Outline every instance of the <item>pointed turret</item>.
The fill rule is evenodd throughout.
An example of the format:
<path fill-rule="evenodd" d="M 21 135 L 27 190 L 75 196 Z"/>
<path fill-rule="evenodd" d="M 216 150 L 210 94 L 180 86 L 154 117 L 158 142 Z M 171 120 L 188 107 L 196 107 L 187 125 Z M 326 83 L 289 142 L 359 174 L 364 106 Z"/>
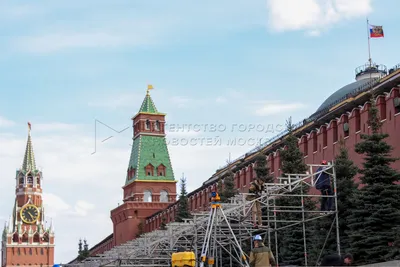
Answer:
<path fill-rule="evenodd" d="M 31 125 L 28 121 L 28 128 L 29 128 L 28 132 L 28 136 L 26 148 L 23 162 L 22 166 L 22 170 L 26 172 L 33 171 L 37 170 L 36 169 L 36 164 L 35 159 L 32 142 L 31 137 Z"/>
<path fill-rule="evenodd" d="M 158 111 L 153 101 L 150 96 L 149 90 L 154 88 L 149 86 L 144 100 L 137 114 L 132 118 L 133 122 L 133 143 L 127 173 L 123 196 L 123 203 L 111 211 L 111 216 L 114 226 L 114 237 L 113 244 L 117 246 L 135 238 L 140 232 L 140 226 L 149 214 L 153 214 L 166 208 L 172 203 L 176 201 L 176 184 L 167 145 L 165 130 L 165 114 Z M 135 214 L 123 220 L 119 220 L 122 213 Z M 131 202 L 135 202 L 134 206 Z"/>
<path fill-rule="evenodd" d="M 19 266 L 37 265 L 37 262 L 47 262 L 48 266 L 52 266 L 54 261 L 54 226 L 47 233 L 44 224 L 44 210 L 42 198 L 43 189 L 42 188 L 42 172 L 37 168 L 36 164 L 31 135 L 31 125 L 28 121 L 28 136 L 22 165 L 16 171 L 16 176 L 15 201 L 12 213 L 7 223 L 3 232 L 3 248 L 3 263 L 7 262 L 10 265 Z M 18 251 L 29 251 L 41 249 L 41 253 L 34 258 L 27 256 L 15 257 L 14 252 L 17 248 Z M 43 242 L 46 242 L 47 249 L 43 251 Z"/>
<path fill-rule="evenodd" d="M 150 95 L 150 93 L 149 91 L 153 89 L 153 87 L 152 85 L 148 85 L 148 87 L 146 95 L 143 101 L 139 111 L 139 115 L 140 113 L 149 114 L 161 114 L 163 113 L 159 113 Z"/>
<path fill-rule="evenodd" d="M 175 181 L 168 150 L 167 143 L 165 137 L 165 114 L 159 112 L 150 96 L 149 90 L 154 88 L 149 84 L 145 98 L 137 115 L 133 118 L 134 130 L 134 135 L 132 148 L 126 180 L 127 185 L 135 180 L 160 181 Z"/>

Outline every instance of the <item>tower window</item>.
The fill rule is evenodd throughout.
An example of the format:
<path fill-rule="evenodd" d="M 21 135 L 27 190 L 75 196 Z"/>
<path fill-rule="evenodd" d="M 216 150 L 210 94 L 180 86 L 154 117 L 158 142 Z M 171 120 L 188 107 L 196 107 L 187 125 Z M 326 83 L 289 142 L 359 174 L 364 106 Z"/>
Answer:
<path fill-rule="evenodd" d="M 24 176 L 21 175 L 19 178 L 19 183 L 20 185 L 24 184 Z"/>
<path fill-rule="evenodd" d="M 168 202 L 168 192 L 164 190 L 160 191 L 160 202 Z"/>
<path fill-rule="evenodd" d="M 150 122 L 147 118 L 145 125 L 146 130 L 150 130 Z"/>
<path fill-rule="evenodd" d="M 33 184 L 33 178 L 31 174 L 29 174 L 27 178 L 27 183 L 29 184 Z"/>
<path fill-rule="evenodd" d="M 159 176 L 165 176 L 166 171 L 166 167 L 162 164 L 160 164 L 157 168 L 157 172 Z"/>
<path fill-rule="evenodd" d="M 160 122 L 157 120 L 155 123 L 155 129 L 156 131 L 160 131 Z"/>
<path fill-rule="evenodd" d="M 151 191 L 147 190 L 145 190 L 144 193 L 144 202 L 152 202 L 152 195 Z"/>
<path fill-rule="evenodd" d="M 148 176 L 154 176 L 154 169 L 153 165 L 149 164 L 145 167 L 145 172 L 147 175 Z"/>

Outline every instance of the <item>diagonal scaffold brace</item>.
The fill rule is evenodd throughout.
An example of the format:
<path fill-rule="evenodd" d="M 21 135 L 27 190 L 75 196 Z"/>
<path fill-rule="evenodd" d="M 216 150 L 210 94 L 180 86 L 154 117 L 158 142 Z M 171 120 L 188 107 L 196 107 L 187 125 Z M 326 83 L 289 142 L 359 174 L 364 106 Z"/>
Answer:
<path fill-rule="evenodd" d="M 201 259 L 200 267 L 204 267 L 207 260 L 207 266 L 211 267 L 214 266 L 216 254 L 217 254 L 217 242 L 216 237 L 212 238 L 213 231 L 216 234 L 217 228 L 218 211 L 221 214 L 223 219 L 226 223 L 228 227 L 229 231 L 233 238 L 234 244 L 237 248 L 244 263 L 242 266 L 250 267 L 247 258 L 242 249 L 235 235 L 225 214 L 222 208 L 220 201 L 220 195 L 216 192 L 211 192 L 211 208 L 208 220 L 204 241 L 202 246 Z"/>

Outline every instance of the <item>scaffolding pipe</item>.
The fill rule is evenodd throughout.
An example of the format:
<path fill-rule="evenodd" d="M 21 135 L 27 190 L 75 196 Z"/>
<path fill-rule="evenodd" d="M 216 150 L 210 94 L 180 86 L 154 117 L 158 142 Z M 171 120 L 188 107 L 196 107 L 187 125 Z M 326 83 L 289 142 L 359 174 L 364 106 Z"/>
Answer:
<path fill-rule="evenodd" d="M 332 168 L 333 177 L 334 187 L 334 195 L 335 207 L 336 215 L 335 213 L 336 227 L 336 241 L 337 251 L 338 255 L 341 255 L 340 240 L 340 228 L 338 210 L 337 191 L 337 184 L 336 169 L 334 168 Z M 334 163 L 335 162 L 331 163 L 334 164 Z"/>
<path fill-rule="evenodd" d="M 303 236 L 304 252 L 305 266 L 307 267 L 308 265 L 307 257 L 307 252 L 306 235 L 305 220 L 304 203 L 304 198 L 302 195 L 301 199 L 302 209 L 302 222 Z M 303 195 L 303 184 L 301 184 L 301 192 Z"/>

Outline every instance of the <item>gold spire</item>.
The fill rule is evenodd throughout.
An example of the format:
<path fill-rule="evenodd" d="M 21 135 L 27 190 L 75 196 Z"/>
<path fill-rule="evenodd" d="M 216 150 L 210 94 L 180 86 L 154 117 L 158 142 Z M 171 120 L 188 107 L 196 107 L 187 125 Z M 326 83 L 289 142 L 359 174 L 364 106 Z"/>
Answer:
<path fill-rule="evenodd" d="M 147 87 L 147 95 L 149 95 L 149 91 L 153 89 L 154 89 L 152 85 L 149 84 Z"/>
<path fill-rule="evenodd" d="M 28 138 L 25 153 L 23 162 L 22 169 L 23 170 L 27 172 L 36 170 L 36 165 L 35 160 L 32 143 L 31 136 L 31 124 L 32 123 L 28 122 Z"/>

